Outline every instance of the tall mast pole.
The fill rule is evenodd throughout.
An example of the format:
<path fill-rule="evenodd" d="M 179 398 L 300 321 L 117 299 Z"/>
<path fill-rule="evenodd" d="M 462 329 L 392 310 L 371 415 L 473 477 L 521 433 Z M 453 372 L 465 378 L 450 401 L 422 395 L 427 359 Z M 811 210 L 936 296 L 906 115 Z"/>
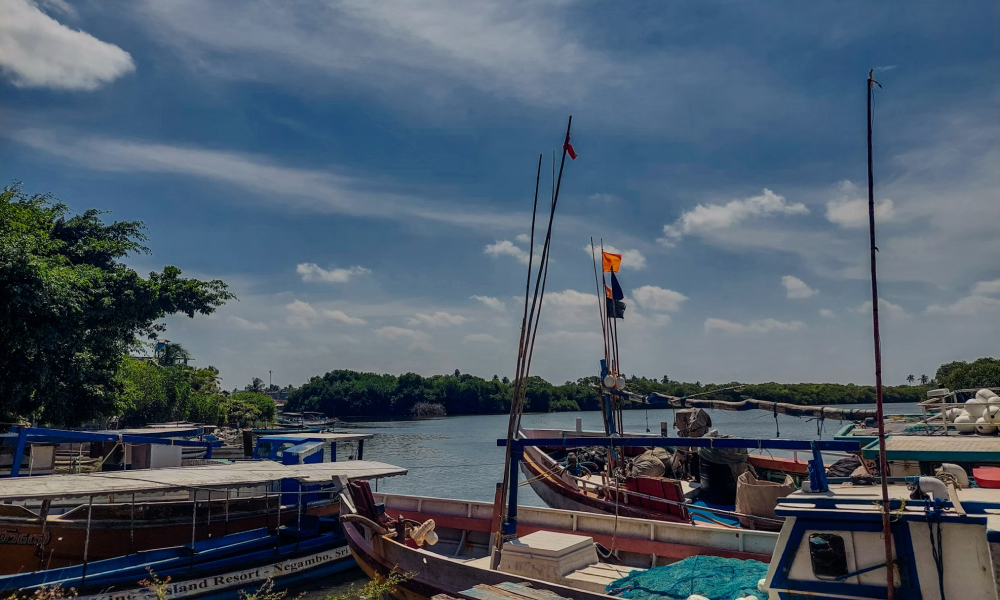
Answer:
<path fill-rule="evenodd" d="M 876 389 L 876 416 L 878 425 L 879 457 L 879 467 L 882 496 L 882 522 L 885 547 L 885 562 L 888 600 L 894 600 L 894 575 L 892 549 L 892 539 L 890 523 L 890 509 L 887 483 L 889 472 L 886 451 L 882 385 L 882 377 L 878 305 L 876 262 L 875 215 L 873 171 L 872 132 L 872 113 L 873 89 L 875 85 L 881 86 L 873 77 L 873 70 L 869 70 L 867 82 L 867 129 L 868 185 L 871 277 Z"/>

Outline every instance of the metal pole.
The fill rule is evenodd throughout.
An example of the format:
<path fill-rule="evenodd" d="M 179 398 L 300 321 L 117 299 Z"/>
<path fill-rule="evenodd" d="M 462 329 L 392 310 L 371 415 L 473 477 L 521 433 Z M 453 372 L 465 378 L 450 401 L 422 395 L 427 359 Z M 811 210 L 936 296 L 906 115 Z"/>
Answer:
<path fill-rule="evenodd" d="M 229 522 L 229 512 L 230 494 L 230 490 L 226 489 L 225 513 L 225 527 L 224 531 L 227 536 L 229 532 L 228 528 Z"/>
<path fill-rule="evenodd" d="M 509 490 L 507 518 L 502 529 L 502 535 L 505 537 L 514 537 L 517 533 L 517 502 L 518 480 L 518 471 L 519 465 L 523 457 L 523 449 L 518 440 L 514 440 L 511 445 L 511 451 L 512 459 L 510 464 L 509 483 Z M 497 546 L 502 547 L 502 539 Z"/>
<path fill-rule="evenodd" d="M 134 491 L 131 495 L 130 512 L 130 528 L 129 532 L 130 536 L 129 554 L 133 553 L 134 549 L 134 531 L 135 509 L 135 495 Z"/>
<path fill-rule="evenodd" d="M 27 428 L 22 426 L 18 434 L 18 441 L 13 456 L 13 461 L 11 466 L 10 477 L 18 477 L 27 439 Z"/>
<path fill-rule="evenodd" d="M 867 89 L 867 129 L 868 183 L 871 277 L 876 389 L 876 406 L 879 437 L 879 469 L 881 477 L 882 505 L 882 522 L 885 547 L 885 557 L 887 589 L 887 600 L 894 600 L 894 580 L 889 500 L 887 483 L 889 472 L 886 454 L 882 386 L 881 360 L 876 263 L 875 212 L 874 199 L 872 136 L 872 99 L 874 85 L 879 85 L 873 78 L 871 69 L 866 83 Z"/>
<path fill-rule="evenodd" d="M 197 503 L 197 488 L 192 491 L 192 520 L 191 543 L 191 565 L 193 568 L 195 551 L 196 531 Z"/>
<path fill-rule="evenodd" d="M 211 539 L 212 535 L 211 528 L 211 510 L 212 506 L 211 503 L 212 499 L 211 494 L 212 490 L 210 489 L 208 492 L 208 501 L 207 524 L 207 539 Z"/>
<path fill-rule="evenodd" d="M 298 550 L 301 539 L 302 529 L 301 531 L 302 523 L 302 514 L 304 506 L 302 490 L 302 485 L 300 481 L 297 481 L 298 498 L 297 499 L 297 533 L 296 550 Z"/>
<path fill-rule="evenodd" d="M 89 496 L 86 529 L 83 562 L 81 581 L 82 586 L 86 581 L 86 576 L 89 553 L 89 547 L 91 528 L 93 496 Z"/>

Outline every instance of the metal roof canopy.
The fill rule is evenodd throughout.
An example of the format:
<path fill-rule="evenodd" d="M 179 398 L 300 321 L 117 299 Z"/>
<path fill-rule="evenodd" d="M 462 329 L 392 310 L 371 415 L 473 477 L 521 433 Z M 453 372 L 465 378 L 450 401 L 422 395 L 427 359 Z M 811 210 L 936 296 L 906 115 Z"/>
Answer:
<path fill-rule="evenodd" d="M 338 442 L 365 440 L 373 439 L 375 434 L 367 433 L 343 433 L 319 432 L 317 433 L 299 433 L 277 434 L 271 434 L 260 436 L 260 440 L 294 439 L 305 441 L 315 441 Z"/>
<path fill-rule="evenodd" d="M 407 469 L 380 462 L 359 460 L 342 462 L 295 465 L 283 465 L 270 461 L 247 461 L 224 465 L 100 472 L 87 474 L 56 475 L 5 479 L 0 487 L 0 501 L 97 496 L 128 493 L 171 491 L 190 489 L 223 489 L 268 483 L 285 479 L 293 479 L 305 484 L 329 483 L 334 477 L 343 476 L 350 480 L 389 477 L 407 474 Z"/>

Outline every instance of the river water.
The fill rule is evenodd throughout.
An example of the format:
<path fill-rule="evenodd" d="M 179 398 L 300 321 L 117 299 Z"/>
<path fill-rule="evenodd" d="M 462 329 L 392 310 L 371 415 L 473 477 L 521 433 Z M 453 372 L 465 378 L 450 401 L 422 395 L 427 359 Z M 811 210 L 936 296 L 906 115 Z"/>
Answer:
<path fill-rule="evenodd" d="M 373 421 L 358 419 L 345 424 L 344 430 L 374 433 L 376 438 L 365 443 L 364 458 L 394 464 L 408 469 L 408 476 L 385 479 L 378 482 L 378 491 L 493 502 L 495 484 L 501 480 L 504 461 L 504 449 L 496 444 L 497 439 L 506 437 L 508 415 L 480 415 L 414 420 Z M 731 412 L 709 410 L 714 428 L 725 434 L 754 439 L 831 439 L 845 423 L 830 419 L 821 422 L 782 415 L 761 411 Z M 524 414 L 521 427 L 573 430 L 577 418 L 581 418 L 584 430 L 603 430 L 602 415 L 596 411 L 579 412 Z M 673 423 L 673 409 L 624 410 L 626 432 L 659 432 L 661 422 Z M 363 585 L 366 579 L 360 571 L 354 570 L 336 578 L 318 582 L 307 591 L 305 600 L 318 600 L 343 593 L 350 587 Z M 528 485 L 519 489 L 519 505 L 545 506 Z M 886 404 L 886 414 L 920 413 L 916 403 Z M 350 447 L 337 447 L 341 461 L 354 452 Z M 858 408 L 875 408 L 866 404 L 851 406 Z"/>

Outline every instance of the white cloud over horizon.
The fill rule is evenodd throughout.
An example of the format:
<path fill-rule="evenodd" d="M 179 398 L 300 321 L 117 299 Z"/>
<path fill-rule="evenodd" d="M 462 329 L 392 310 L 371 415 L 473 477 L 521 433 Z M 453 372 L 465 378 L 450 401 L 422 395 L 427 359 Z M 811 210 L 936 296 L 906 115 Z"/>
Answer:
<path fill-rule="evenodd" d="M 504 302 L 497 298 L 488 296 L 473 295 L 469 297 L 478 301 L 487 307 L 497 311 L 502 311 L 506 310 L 506 306 Z"/>
<path fill-rule="evenodd" d="M 869 227 L 869 204 L 867 199 L 860 196 L 860 191 L 852 182 L 845 180 L 839 184 L 840 195 L 826 203 L 826 216 L 827 220 L 844 228 Z M 892 220 L 895 216 L 893 200 L 883 199 L 875 201 L 875 218 L 877 224 Z"/>
<path fill-rule="evenodd" d="M 341 283 L 345 283 L 355 276 L 371 274 L 371 270 L 360 266 L 353 266 L 349 268 L 336 268 L 329 270 L 325 270 L 314 263 L 301 263 L 296 266 L 296 271 L 302 278 L 302 282 Z"/>
<path fill-rule="evenodd" d="M 799 278 L 790 275 L 782 277 L 781 281 L 786 290 L 787 299 L 803 299 L 812 297 L 819 293 L 818 290 L 812 288 Z"/>
<path fill-rule="evenodd" d="M 407 321 L 407 325 L 415 326 L 442 327 L 456 325 L 460 325 L 470 320 L 469 318 L 461 315 L 453 314 L 442 311 L 438 311 L 432 314 L 418 313 Z"/>
<path fill-rule="evenodd" d="M 995 298 L 990 296 L 1000 296 L 1000 279 L 989 281 L 979 281 L 972 288 L 969 295 L 961 298 L 948 305 L 934 304 L 929 305 L 925 312 L 929 314 L 937 314 L 961 316 L 968 316 L 1000 311 L 1000 298 Z"/>
<path fill-rule="evenodd" d="M 765 188 L 760 195 L 738 200 L 732 200 L 725 204 L 699 204 L 693 209 L 683 212 L 676 222 L 663 227 L 664 237 L 658 240 L 663 246 L 672 247 L 686 235 L 699 234 L 711 231 L 732 228 L 750 219 L 783 215 L 809 215 L 809 210 L 803 203 L 788 203 L 784 197 Z"/>
<path fill-rule="evenodd" d="M 675 311 L 679 310 L 682 302 L 689 298 L 685 295 L 675 291 L 650 285 L 646 285 L 632 290 L 632 295 L 635 300 L 641 307 L 651 310 Z"/>
<path fill-rule="evenodd" d="M 879 299 L 879 310 L 880 314 L 887 314 L 890 319 L 899 320 L 908 319 L 912 317 L 902 306 L 891 302 L 881 297 Z M 858 307 L 857 312 L 864 314 L 871 314 L 873 305 L 872 300 L 867 300 Z"/>
<path fill-rule="evenodd" d="M 85 32 L 69 28 L 42 12 L 37 5 L 28 0 L 0 0 L 0 73 L 5 73 L 15 86 L 26 88 L 48 88 L 62 90 L 92 91 L 136 70 L 130 54 L 117 46 L 100 40 Z M 56 8 L 73 9 L 60 2 Z"/>
<path fill-rule="evenodd" d="M 646 258 L 638 249 L 631 249 L 621 250 L 607 243 L 603 247 L 603 251 L 613 254 L 620 254 L 622 258 L 620 269 L 626 269 L 641 270 L 646 267 Z M 595 256 L 598 263 L 599 269 L 601 264 L 601 246 L 592 247 L 588 244 L 581 249 L 589 256 Z"/>
<path fill-rule="evenodd" d="M 720 332 L 738 334 L 780 332 L 793 332 L 804 328 L 805 324 L 798 320 L 784 322 L 771 318 L 750 321 L 745 324 L 718 318 L 708 318 L 704 323 L 704 331 L 709 332 Z"/>

